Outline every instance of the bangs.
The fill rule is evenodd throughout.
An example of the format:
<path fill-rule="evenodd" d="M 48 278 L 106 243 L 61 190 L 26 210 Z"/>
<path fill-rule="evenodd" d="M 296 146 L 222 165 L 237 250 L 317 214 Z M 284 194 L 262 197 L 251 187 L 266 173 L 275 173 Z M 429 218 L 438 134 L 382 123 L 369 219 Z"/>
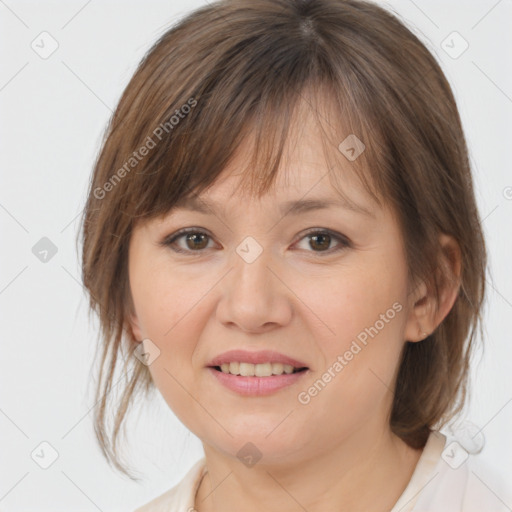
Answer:
<path fill-rule="evenodd" d="M 333 69 L 323 68 L 320 62 L 305 58 L 300 51 L 287 49 L 287 60 L 282 60 L 278 52 L 269 63 L 270 56 L 248 60 L 232 58 L 228 61 L 216 64 L 191 97 L 183 93 L 153 124 L 162 126 L 180 106 L 195 101 L 195 106 L 173 129 L 171 134 L 158 143 L 144 163 L 131 177 L 133 181 L 120 197 L 122 210 L 139 222 L 165 215 L 179 202 L 191 196 L 196 196 L 213 185 L 242 148 L 250 148 L 243 168 L 236 171 L 242 175 L 234 194 L 248 194 L 259 198 L 273 188 L 280 169 L 286 168 L 286 160 L 293 151 L 305 122 L 314 122 L 319 133 L 329 178 L 332 186 L 348 204 L 353 203 L 343 192 L 343 173 L 350 169 L 376 204 L 382 206 L 386 199 L 386 157 L 381 135 L 377 130 L 378 123 L 372 117 L 373 108 L 361 88 L 350 84 L 350 74 L 335 77 Z M 140 129 L 141 139 L 135 144 L 140 144 L 148 132 Z M 235 82 L 231 76 L 239 76 Z"/>
<path fill-rule="evenodd" d="M 286 171 L 292 169 L 288 164 L 299 144 L 305 140 L 301 134 L 307 124 L 314 123 L 314 130 L 318 132 L 321 146 L 315 149 L 322 151 L 326 170 L 313 187 L 327 175 L 333 188 L 350 205 L 355 205 L 344 192 L 344 174 L 350 172 L 380 207 L 384 202 L 383 189 L 379 179 L 383 172 L 373 162 L 381 161 L 374 153 L 375 147 L 368 142 L 377 139 L 377 134 L 371 132 L 368 126 L 354 115 L 354 108 L 348 103 L 349 99 L 345 99 L 345 106 L 340 105 L 331 88 L 320 86 L 305 86 L 302 92 L 290 92 L 283 98 L 270 99 L 266 104 L 260 102 L 255 112 L 247 119 L 240 136 L 240 142 L 232 140 L 230 145 L 225 148 L 220 147 L 218 152 L 230 155 L 224 168 L 230 167 L 235 159 L 243 165 L 235 170 L 240 179 L 231 193 L 259 198 L 270 191 L 275 186 L 278 175 L 282 172 L 286 183 L 290 183 Z M 214 183 L 206 185 L 202 182 L 192 190 L 192 195 L 198 195 Z M 217 172 L 213 178 L 214 181 L 219 177 Z M 240 158 L 240 150 L 246 158 Z"/>

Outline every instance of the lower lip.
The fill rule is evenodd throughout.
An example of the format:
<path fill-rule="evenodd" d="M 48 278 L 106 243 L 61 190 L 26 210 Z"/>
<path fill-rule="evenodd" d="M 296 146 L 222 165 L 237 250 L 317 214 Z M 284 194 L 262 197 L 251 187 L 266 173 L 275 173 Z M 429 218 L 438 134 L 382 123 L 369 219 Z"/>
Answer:
<path fill-rule="evenodd" d="M 242 395 L 249 396 L 262 396 L 270 394 L 286 387 L 292 385 L 302 378 L 310 370 L 305 370 L 300 372 L 289 374 L 285 374 L 266 377 L 246 377 L 238 375 L 227 374 L 210 367 L 206 368 L 212 373 L 218 381 L 226 387 Z"/>

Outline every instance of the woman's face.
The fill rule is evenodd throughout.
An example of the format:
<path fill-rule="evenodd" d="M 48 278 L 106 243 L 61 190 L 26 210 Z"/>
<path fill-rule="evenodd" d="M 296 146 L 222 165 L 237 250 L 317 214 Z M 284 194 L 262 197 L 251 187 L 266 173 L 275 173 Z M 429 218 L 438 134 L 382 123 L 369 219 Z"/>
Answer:
<path fill-rule="evenodd" d="M 341 171 L 344 194 L 371 214 L 344 208 L 339 195 L 330 183 L 319 136 L 312 123 L 305 123 L 303 133 L 286 165 L 286 178 L 281 171 L 274 191 L 259 200 L 232 194 L 238 181 L 237 164 L 246 162 L 241 152 L 211 189 L 199 197 L 212 206 L 213 212 L 177 208 L 164 217 L 139 226 L 133 231 L 129 252 L 129 277 L 135 310 L 131 321 L 135 338 L 144 342 L 153 381 L 179 420 L 211 448 L 225 454 L 263 456 L 262 462 L 292 462 L 316 455 L 350 439 L 368 440 L 388 431 L 388 416 L 393 397 L 391 391 L 404 341 L 420 339 L 408 289 L 405 256 L 398 225 L 388 210 L 380 210 L 351 174 L 349 160 Z M 262 351 L 268 351 L 258 361 L 276 364 L 242 365 L 238 371 L 257 371 L 261 377 L 229 375 L 210 367 L 218 356 L 235 349 L 251 354 L 228 355 L 225 367 L 237 371 L 237 363 L 250 363 Z M 284 371 L 279 355 L 296 361 L 307 368 L 299 373 L 265 377 L 270 370 Z M 291 210 L 285 203 L 316 199 L 323 207 Z M 167 245 L 161 243 L 184 227 L 197 234 L 183 235 Z"/>

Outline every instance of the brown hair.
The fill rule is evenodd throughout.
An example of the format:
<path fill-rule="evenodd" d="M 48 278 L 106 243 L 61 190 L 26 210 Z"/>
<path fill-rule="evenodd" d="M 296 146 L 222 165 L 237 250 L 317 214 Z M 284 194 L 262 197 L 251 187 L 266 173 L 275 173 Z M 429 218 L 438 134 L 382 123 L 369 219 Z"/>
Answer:
<path fill-rule="evenodd" d="M 373 3 L 357 0 L 224 0 L 194 11 L 168 30 L 148 51 L 125 90 L 107 128 L 95 166 L 82 221 L 82 280 L 90 295 L 90 311 L 98 313 L 101 327 L 99 376 L 96 386 L 95 432 L 107 461 L 132 478 L 119 459 L 117 440 L 127 412 L 137 395 L 154 389 L 148 368 L 131 355 L 136 344 L 127 321 L 132 308 L 127 269 L 128 246 L 134 225 L 167 213 L 181 198 L 201 192 L 214 183 L 243 140 L 255 138 L 253 156 L 243 174 L 245 188 L 262 195 L 274 184 L 296 105 L 309 101 L 322 126 L 326 125 L 324 151 L 334 159 L 345 158 L 337 147 L 348 135 L 354 134 L 367 146 L 361 155 L 349 164 L 376 202 L 392 207 L 402 230 L 411 282 L 426 281 L 438 297 L 439 240 L 439 232 L 453 236 L 460 246 L 462 262 L 459 293 L 450 312 L 426 341 L 404 344 L 390 420 L 391 430 L 412 447 L 423 447 L 432 428 L 441 426 L 461 410 L 465 400 L 470 355 L 483 304 L 485 287 L 486 250 L 475 201 L 467 148 L 455 99 L 441 68 L 422 42 L 395 16 Z M 118 390 L 120 396 L 114 407 L 109 406 L 109 395 Z M 322 110 L 319 97 L 330 100 L 330 107 Z M 116 368 L 125 379 L 119 391 Z M 109 412 L 113 412 L 113 426 L 108 425 Z M 337 179 L 335 170 L 328 177 Z"/>

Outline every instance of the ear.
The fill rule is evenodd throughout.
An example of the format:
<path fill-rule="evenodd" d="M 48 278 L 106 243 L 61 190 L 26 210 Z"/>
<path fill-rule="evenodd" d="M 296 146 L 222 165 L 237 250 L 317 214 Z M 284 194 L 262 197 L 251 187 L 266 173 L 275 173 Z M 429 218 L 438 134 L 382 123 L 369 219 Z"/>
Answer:
<path fill-rule="evenodd" d="M 144 338 L 138 317 L 134 311 L 133 311 L 128 314 L 128 322 L 134 338 L 137 342 L 141 342 Z"/>
<path fill-rule="evenodd" d="M 423 280 L 410 296 L 408 317 L 404 335 L 406 341 L 416 342 L 425 339 L 433 332 L 449 313 L 458 295 L 460 287 L 461 261 L 461 252 L 459 244 L 452 236 L 442 233 L 439 237 L 441 248 L 441 258 L 432 278 L 436 280 L 439 288 L 439 304 L 434 294 L 433 282 L 429 287 Z"/>

